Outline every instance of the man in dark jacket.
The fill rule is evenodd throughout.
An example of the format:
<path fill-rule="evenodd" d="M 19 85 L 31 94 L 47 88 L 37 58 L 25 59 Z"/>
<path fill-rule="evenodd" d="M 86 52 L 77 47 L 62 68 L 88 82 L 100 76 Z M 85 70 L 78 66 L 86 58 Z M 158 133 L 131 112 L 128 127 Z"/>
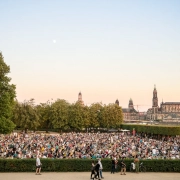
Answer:
<path fill-rule="evenodd" d="M 114 175 L 115 171 L 115 160 L 112 156 L 112 160 L 111 163 L 112 161 L 111 168 L 111 175 L 113 173 Z"/>
<path fill-rule="evenodd" d="M 97 176 L 99 180 L 100 180 L 100 173 L 99 175 L 100 164 L 97 162 L 95 166 L 95 174 L 94 178 L 97 178 Z"/>

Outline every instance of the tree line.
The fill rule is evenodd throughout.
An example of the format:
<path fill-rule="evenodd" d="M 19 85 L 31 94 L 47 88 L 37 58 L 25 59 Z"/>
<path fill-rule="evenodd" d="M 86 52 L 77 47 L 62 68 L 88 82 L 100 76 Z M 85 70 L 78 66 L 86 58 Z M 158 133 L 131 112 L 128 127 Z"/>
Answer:
<path fill-rule="evenodd" d="M 13 110 L 12 122 L 19 128 L 25 130 L 29 129 L 34 130 L 43 129 L 48 131 L 50 129 L 56 129 L 60 131 L 80 131 L 84 129 L 89 130 L 87 129 L 107 128 L 105 129 L 114 128 L 118 128 L 123 121 L 122 110 L 118 105 L 114 104 L 103 105 L 100 103 L 95 103 L 88 106 L 83 105 L 78 102 L 71 104 L 66 101 L 62 99 L 58 99 L 54 102 L 47 101 L 46 103 L 41 103 L 35 106 L 34 99 L 30 99 L 32 100 L 25 101 L 21 103 L 16 100 Z"/>

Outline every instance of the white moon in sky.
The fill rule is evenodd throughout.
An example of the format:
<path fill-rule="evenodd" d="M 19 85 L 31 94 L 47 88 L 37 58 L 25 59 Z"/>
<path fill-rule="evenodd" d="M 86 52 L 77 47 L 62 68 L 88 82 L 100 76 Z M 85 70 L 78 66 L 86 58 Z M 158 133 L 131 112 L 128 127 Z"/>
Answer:
<path fill-rule="evenodd" d="M 53 43 L 56 43 L 56 40 L 53 40 Z"/>

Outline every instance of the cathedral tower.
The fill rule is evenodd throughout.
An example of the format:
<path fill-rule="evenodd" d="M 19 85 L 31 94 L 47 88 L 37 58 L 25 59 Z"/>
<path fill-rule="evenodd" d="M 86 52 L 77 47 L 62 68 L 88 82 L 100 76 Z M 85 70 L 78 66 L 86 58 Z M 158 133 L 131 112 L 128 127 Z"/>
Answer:
<path fill-rule="evenodd" d="M 153 94 L 152 103 L 152 115 L 153 113 L 152 119 L 155 120 L 157 119 L 158 107 L 158 100 L 156 86 L 154 86 Z"/>
<path fill-rule="evenodd" d="M 79 92 L 78 97 L 78 102 L 82 105 L 84 105 L 84 103 L 82 99 L 82 94 L 83 93 Z"/>
<path fill-rule="evenodd" d="M 153 95 L 152 103 L 152 107 L 158 107 L 158 100 L 157 93 L 156 86 L 154 86 Z"/>
<path fill-rule="evenodd" d="M 78 101 L 82 101 L 82 96 L 81 92 L 79 92 L 78 97 Z"/>

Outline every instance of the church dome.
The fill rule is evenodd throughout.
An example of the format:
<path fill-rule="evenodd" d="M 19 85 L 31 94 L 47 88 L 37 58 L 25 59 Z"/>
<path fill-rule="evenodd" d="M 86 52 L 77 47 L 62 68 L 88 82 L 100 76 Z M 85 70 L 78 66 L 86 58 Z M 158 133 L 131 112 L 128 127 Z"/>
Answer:
<path fill-rule="evenodd" d="M 133 105 L 133 101 L 130 97 L 129 104 L 130 106 L 130 104 Z"/>
<path fill-rule="evenodd" d="M 119 105 L 119 101 L 118 98 L 115 102 L 115 104 Z"/>

